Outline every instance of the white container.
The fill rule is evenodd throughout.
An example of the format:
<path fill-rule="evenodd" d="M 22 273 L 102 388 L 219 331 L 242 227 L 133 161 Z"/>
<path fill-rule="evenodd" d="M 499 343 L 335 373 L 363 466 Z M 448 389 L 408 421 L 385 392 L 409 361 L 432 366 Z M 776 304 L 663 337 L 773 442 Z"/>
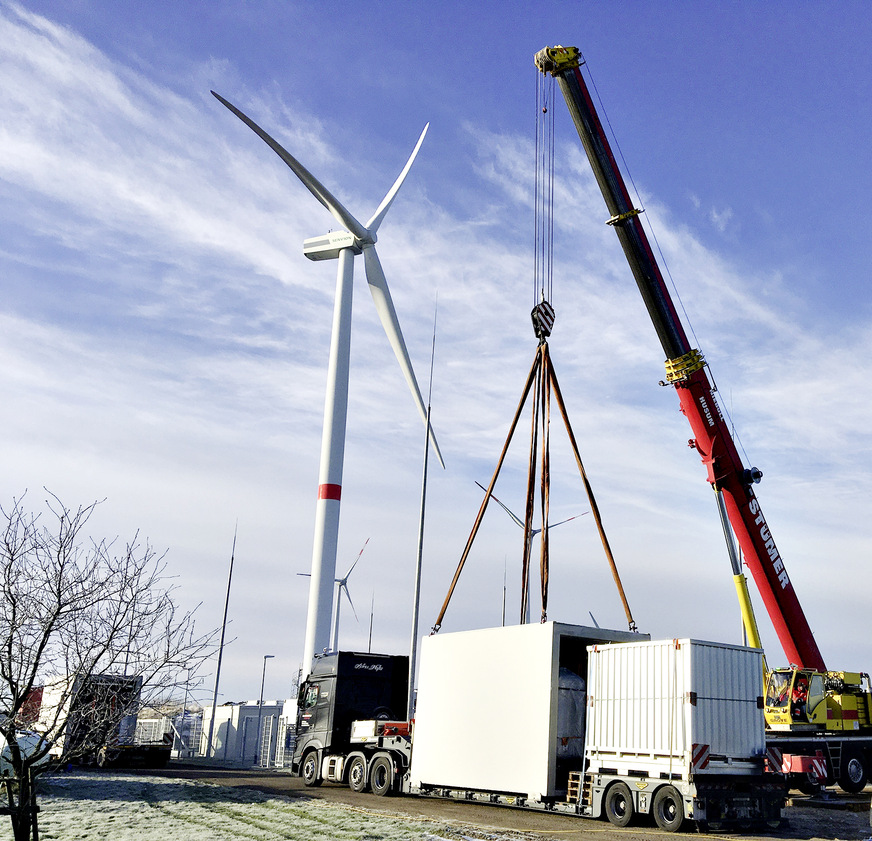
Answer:
<path fill-rule="evenodd" d="M 763 681 L 762 652 L 757 649 L 686 639 L 591 647 L 589 654 L 586 750 L 589 772 L 688 778 L 692 775 L 745 774 L 761 771 L 765 751 L 764 714 L 758 703 Z"/>
<path fill-rule="evenodd" d="M 571 753 L 572 742 L 584 736 L 573 716 L 560 713 L 560 672 L 566 669 L 583 678 L 587 669 L 588 644 L 648 638 L 644 635 L 550 622 L 435 635 L 423 639 L 410 778 L 412 789 L 426 786 L 507 793 L 538 800 L 556 795 L 558 753 Z"/>

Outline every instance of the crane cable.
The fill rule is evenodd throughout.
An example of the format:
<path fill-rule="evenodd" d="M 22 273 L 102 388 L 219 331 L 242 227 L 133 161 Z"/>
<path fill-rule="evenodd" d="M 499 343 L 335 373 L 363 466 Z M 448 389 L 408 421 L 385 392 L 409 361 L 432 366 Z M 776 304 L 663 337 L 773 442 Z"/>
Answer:
<path fill-rule="evenodd" d="M 531 389 L 533 393 L 528 478 L 525 509 L 521 591 L 521 624 L 525 623 L 530 594 L 528 585 L 535 509 L 536 481 L 538 471 L 541 519 L 540 558 L 541 612 L 540 622 L 547 622 L 549 574 L 550 449 L 551 394 L 556 398 L 602 543 L 631 631 L 636 628 L 593 493 L 582 462 L 550 356 L 548 341 L 554 321 L 554 312 L 551 302 L 553 293 L 554 175 L 554 85 L 552 77 L 537 73 L 535 155 L 533 309 L 531 314 L 535 333 L 539 342 L 536 354 L 494 472 L 487 488 L 444 601 L 431 632 L 438 633 L 451 599 L 469 555 Z"/>
<path fill-rule="evenodd" d="M 536 120 L 534 178 L 534 250 L 532 318 L 539 345 L 537 353 L 541 360 L 533 396 L 525 514 L 521 588 L 521 623 L 525 622 L 528 614 L 531 554 L 534 533 L 533 520 L 535 515 L 537 473 L 539 482 L 539 507 L 541 515 L 539 569 L 541 604 L 540 622 L 547 621 L 549 575 L 550 445 L 550 391 L 548 341 L 554 316 L 553 306 L 554 172 L 554 105 L 556 85 L 551 77 L 536 74 Z"/>
<path fill-rule="evenodd" d="M 545 300 L 553 303 L 553 247 L 554 165 L 554 112 L 555 85 L 552 77 L 537 73 L 535 99 L 536 105 L 534 209 L 534 240 L 533 307 Z"/>
<path fill-rule="evenodd" d="M 533 488 L 535 479 L 535 454 L 537 447 L 536 418 L 538 412 L 541 443 L 540 485 L 540 508 L 542 517 L 540 563 L 542 610 L 540 621 L 546 622 L 549 578 L 550 446 L 550 409 L 552 388 L 558 399 L 559 406 L 594 517 L 606 557 L 631 631 L 636 628 L 610 545 L 604 529 L 597 504 L 583 465 L 551 361 L 547 342 L 554 316 L 553 303 L 553 263 L 555 176 L 555 92 L 557 86 L 553 75 L 536 73 L 536 112 L 534 228 L 535 235 L 533 322 L 540 345 L 542 362 L 533 409 L 534 427 L 531 437 L 531 450 L 528 481 L 527 516 L 525 523 L 525 547 L 522 589 L 522 618 L 528 596 L 526 592 L 529 548 L 532 525 Z"/>

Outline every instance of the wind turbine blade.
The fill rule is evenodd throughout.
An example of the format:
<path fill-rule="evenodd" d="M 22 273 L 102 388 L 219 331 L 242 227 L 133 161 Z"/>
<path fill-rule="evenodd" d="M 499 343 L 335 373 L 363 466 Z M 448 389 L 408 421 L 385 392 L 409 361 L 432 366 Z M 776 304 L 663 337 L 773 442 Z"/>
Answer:
<path fill-rule="evenodd" d="M 407 175 L 416 157 L 426 135 L 429 125 L 429 121 L 425 126 L 405 166 L 397 178 L 395 182 L 382 201 L 372 218 L 368 221 L 366 226 L 369 232 L 374 235 L 378 229 L 395 197 Z"/>
<path fill-rule="evenodd" d="M 363 249 L 366 277 L 378 314 L 419 410 L 422 420 L 427 424 L 427 410 L 421 395 L 399 324 L 397 316 L 384 273 L 373 245 Z M 445 467 L 443 459 L 431 425 L 430 432 L 430 440 L 441 465 Z"/>
<path fill-rule="evenodd" d="M 351 607 L 356 620 L 359 622 L 356 612 L 356 610 L 351 599 L 347 586 L 348 585 L 342 584 L 340 590 L 345 593 L 347 599 Z"/>
<path fill-rule="evenodd" d="M 357 557 L 350 568 L 349 568 L 348 572 L 343 580 L 346 583 L 356 565 L 363 553 L 370 539 L 368 537 Z"/>
<path fill-rule="evenodd" d="M 524 528 L 524 523 L 505 505 L 491 493 L 490 496 L 510 517 L 516 524 L 522 528 Z M 487 494 L 487 489 L 476 481 L 476 484 Z M 534 531 L 533 534 L 539 533 Z"/>
<path fill-rule="evenodd" d="M 548 528 L 551 529 L 555 528 L 560 525 L 564 524 L 578 518 L 578 517 L 583 516 L 590 512 L 583 512 L 583 515 L 576 515 L 570 518 L 558 522 L 553 524 L 549 524 Z"/>
<path fill-rule="evenodd" d="M 329 190 L 296 159 L 268 134 L 241 111 L 214 91 L 210 91 L 213 95 L 273 149 L 321 204 L 326 208 L 343 227 L 359 239 L 369 240 L 369 233 L 332 194 Z"/>

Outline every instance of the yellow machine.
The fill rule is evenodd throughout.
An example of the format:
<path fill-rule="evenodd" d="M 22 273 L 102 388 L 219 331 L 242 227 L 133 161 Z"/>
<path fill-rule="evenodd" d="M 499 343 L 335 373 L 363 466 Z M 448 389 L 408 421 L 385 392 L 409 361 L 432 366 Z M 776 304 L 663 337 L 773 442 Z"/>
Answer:
<path fill-rule="evenodd" d="M 869 675 L 865 673 L 838 671 L 819 672 L 811 669 L 789 668 L 769 669 L 764 658 L 764 682 L 765 716 L 767 728 L 773 731 L 872 731 L 872 688 Z M 734 579 L 748 644 L 758 648 L 762 646 L 745 576 L 737 573 Z"/>
<path fill-rule="evenodd" d="M 765 713 L 767 726 L 774 731 L 800 730 L 853 731 L 868 730 L 872 725 L 872 698 L 869 675 L 849 672 L 833 672 L 821 673 L 810 670 L 786 668 L 771 671 L 768 676 L 765 699 Z"/>

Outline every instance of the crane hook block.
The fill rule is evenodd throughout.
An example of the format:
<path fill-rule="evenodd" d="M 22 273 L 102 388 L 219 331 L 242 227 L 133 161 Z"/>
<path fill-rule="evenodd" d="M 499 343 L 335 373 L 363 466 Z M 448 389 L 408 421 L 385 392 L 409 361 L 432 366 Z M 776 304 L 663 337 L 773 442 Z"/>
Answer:
<path fill-rule="evenodd" d="M 547 339 L 551 334 L 555 318 L 555 311 L 548 301 L 544 300 L 531 310 L 531 317 L 536 337 L 541 341 Z"/>
<path fill-rule="evenodd" d="M 674 359 L 670 359 L 665 362 L 667 380 L 671 383 L 675 383 L 685 380 L 691 375 L 705 366 L 705 362 L 703 357 L 699 350 L 694 349 L 685 354 Z"/>
<path fill-rule="evenodd" d="M 543 73 L 549 73 L 556 75 L 566 70 L 579 67 L 582 62 L 579 49 L 575 47 L 554 46 L 541 49 L 534 57 L 534 62 L 539 70 Z"/>

